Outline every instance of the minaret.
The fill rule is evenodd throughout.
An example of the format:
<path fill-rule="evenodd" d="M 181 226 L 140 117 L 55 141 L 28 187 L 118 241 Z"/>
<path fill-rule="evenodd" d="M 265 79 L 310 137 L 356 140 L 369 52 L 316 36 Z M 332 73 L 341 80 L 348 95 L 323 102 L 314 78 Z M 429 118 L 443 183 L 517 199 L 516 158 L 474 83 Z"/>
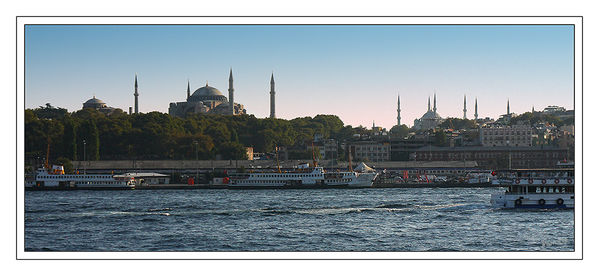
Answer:
<path fill-rule="evenodd" d="M 464 95 L 463 111 L 463 119 L 467 119 L 467 115 L 466 100 L 466 95 Z"/>
<path fill-rule="evenodd" d="M 274 74 L 275 73 L 271 74 L 271 79 L 270 84 L 271 88 L 270 93 L 270 118 L 276 118 L 275 113 L 275 85 L 274 78 Z"/>
<path fill-rule="evenodd" d="M 135 74 L 135 90 L 134 94 L 135 100 L 134 109 L 135 107 L 135 113 L 137 114 L 139 112 L 138 105 L 138 98 L 139 94 L 138 93 L 138 89 L 137 74 Z"/>
<path fill-rule="evenodd" d="M 188 79 L 187 94 L 187 102 L 189 100 L 190 96 L 190 84 Z"/>
<path fill-rule="evenodd" d="M 436 92 L 434 95 L 434 103 L 433 112 L 436 113 L 437 112 L 436 101 Z"/>
<path fill-rule="evenodd" d="M 229 96 L 229 115 L 234 115 L 234 92 L 233 83 L 232 68 L 230 69 L 229 84 L 229 90 L 228 88 Z"/>
<path fill-rule="evenodd" d="M 476 121 L 478 118 L 477 103 L 477 98 L 475 98 L 475 111 L 474 116 Z"/>
<path fill-rule="evenodd" d="M 400 126 L 401 125 L 400 106 L 400 97 L 398 94 L 397 103 L 397 126 Z"/>
<path fill-rule="evenodd" d="M 509 102 L 509 98 L 507 101 L 507 114 L 509 117 L 510 111 Z"/>
<path fill-rule="evenodd" d="M 532 107 L 532 113 L 536 112 L 535 111 L 534 108 L 534 104 Z"/>
<path fill-rule="evenodd" d="M 428 102 L 428 110 L 426 111 L 430 111 L 431 110 L 430 97 L 429 95 Z"/>

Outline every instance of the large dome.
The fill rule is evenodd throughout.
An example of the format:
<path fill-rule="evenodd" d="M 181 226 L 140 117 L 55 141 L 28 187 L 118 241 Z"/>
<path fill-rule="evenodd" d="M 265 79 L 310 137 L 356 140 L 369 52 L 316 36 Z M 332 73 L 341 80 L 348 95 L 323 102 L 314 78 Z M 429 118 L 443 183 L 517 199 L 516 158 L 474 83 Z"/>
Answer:
<path fill-rule="evenodd" d="M 227 98 L 217 89 L 206 84 L 207 85 L 198 89 L 190 96 L 189 101 L 227 101 Z"/>
<path fill-rule="evenodd" d="M 440 115 L 437 113 L 431 110 L 429 110 L 423 115 L 421 119 L 432 119 L 436 120 L 441 119 Z"/>
<path fill-rule="evenodd" d="M 89 100 L 84 103 L 86 104 L 105 104 L 102 100 L 95 98 L 95 96 L 91 99 L 89 99 Z"/>
<path fill-rule="evenodd" d="M 83 108 L 101 108 L 106 107 L 106 105 L 102 100 L 95 98 L 95 95 L 93 98 L 88 100 L 84 103 L 83 104 Z"/>

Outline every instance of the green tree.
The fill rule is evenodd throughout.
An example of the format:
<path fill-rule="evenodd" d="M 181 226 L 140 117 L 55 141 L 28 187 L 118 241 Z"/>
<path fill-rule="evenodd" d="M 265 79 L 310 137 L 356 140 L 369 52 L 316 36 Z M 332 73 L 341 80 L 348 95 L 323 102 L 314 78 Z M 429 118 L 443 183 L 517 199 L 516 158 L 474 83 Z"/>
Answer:
<path fill-rule="evenodd" d="M 74 160 L 77 159 L 77 141 L 76 126 L 72 118 L 68 117 L 65 117 L 64 122 L 64 136 L 63 141 L 64 143 L 63 154 L 66 158 Z"/>
<path fill-rule="evenodd" d="M 409 134 L 410 130 L 406 125 L 404 125 L 398 126 L 396 125 L 392 127 L 389 132 L 391 137 L 402 138 L 403 138 Z"/>
<path fill-rule="evenodd" d="M 439 146 L 447 146 L 448 143 L 447 138 L 447 137 L 444 131 L 440 130 L 441 131 L 436 131 L 434 135 L 434 145 Z"/>
<path fill-rule="evenodd" d="M 219 148 L 219 153 L 222 155 L 223 159 L 238 160 L 248 160 L 246 148 L 242 145 L 236 142 L 224 142 Z"/>

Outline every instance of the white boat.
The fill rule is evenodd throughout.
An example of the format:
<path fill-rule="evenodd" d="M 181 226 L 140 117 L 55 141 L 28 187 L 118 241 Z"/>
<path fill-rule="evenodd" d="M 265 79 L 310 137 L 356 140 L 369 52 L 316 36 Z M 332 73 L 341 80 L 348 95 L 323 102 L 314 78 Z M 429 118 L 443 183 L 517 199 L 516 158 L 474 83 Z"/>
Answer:
<path fill-rule="evenodd" d="M 493 194 L 491 197 L 491 204 L 496 208 L 536 208 L 540 209 L 561 208 L 574 208 L 574 168 L 568 169 L 531 169 L 513 170 L 498 172 L 497 178 L 491 183 L 507 188 L 505 192 L 500 194 Z"/>
<path fill-rule="evenodd" d="M 126 175 L 94 174 L 64 174 L 64 170 L 63 166 L 58 166 L 54 165 L 51 170 L 42 167 L 37 170 L 34 181 L 26 181 L 25 186 L 26 189 L 33 190 L 37 189 L 44 190 L 80 189 L 131 189 L 135 187 L 135 182 L 134 177 Z"/>
<path fill-rule="evenodd" d="M 491 183 L 491 182 L 494 178 L 491 171 L 471 171 L 473 172 L 469 172 L 466 176 L 466 182 L 469 184 L 476 184 Z"/>
<path fill-rule="evenodd" d="M 363 172 L 365 173 L 351 171 L 339 172 L 327 172 L 321 167 L 314 167 L 311 169 L 299 169 L 287 172 L 259 172 L 244 174 L 231 178 L 231 183 L 227 186 L 230 188 L 263 188 L 267 189 L 272 188 L 331 188 L 335 187 L 344 188 L 364 188 L 371 187 L 374 179 L 378 174 L 375 172 Z"/>

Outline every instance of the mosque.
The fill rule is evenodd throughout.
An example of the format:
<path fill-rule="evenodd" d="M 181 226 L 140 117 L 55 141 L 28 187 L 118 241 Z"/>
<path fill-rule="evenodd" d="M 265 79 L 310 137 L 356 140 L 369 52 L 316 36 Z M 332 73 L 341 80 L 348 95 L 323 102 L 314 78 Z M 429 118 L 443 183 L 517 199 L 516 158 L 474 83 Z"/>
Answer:
<path fill-rule="evenodd" d="M 431 109 L 430 98 L 429 96 L 428 103 L 428 109 L 426 113 L 419 119 L 415 119 L 414 122 L 414 128 L 416 129 L 420 129 L 424 130 L 429 129 L 433 129 L 435 128 L 445 120 L 437 113 L 436 100 L 436 93 L 434 96 L 434 105 L 432 111 Z M 398 109 L 399 111 L 399 106 Z"/>
<path fill-rule="evenodd" d="M 90 99 L 83 103 L 83 109 L 84 109 L 88 108 L 97 110 L 107 115 L 110 115 L 117 110 L 117 108 L 109 107 L 105 102 L 101 100 L 96 98 L 94 94 L 93 99 Z"/>
<path fill-rule="evenodd" d="M 217 89 L 208 85 L 208 82 L 206 85 L 195 90 L 193 94 L 190 94 L 190 86 L 188 81 L 187 92 L 187 99 L 183 102 L 176 102 L 170 103 L 168 111 L 171 116 L 184 117 L 187 113 L 200 114 L 240 115 L 243 114 L 247 114 L 243 104 L 234 103 L 234 94 L 232 68 L 231 68 L 229 79 L 229 99 L 225 96 Z"/>

